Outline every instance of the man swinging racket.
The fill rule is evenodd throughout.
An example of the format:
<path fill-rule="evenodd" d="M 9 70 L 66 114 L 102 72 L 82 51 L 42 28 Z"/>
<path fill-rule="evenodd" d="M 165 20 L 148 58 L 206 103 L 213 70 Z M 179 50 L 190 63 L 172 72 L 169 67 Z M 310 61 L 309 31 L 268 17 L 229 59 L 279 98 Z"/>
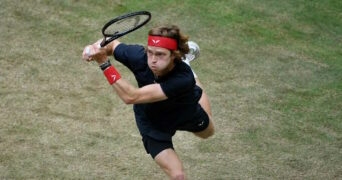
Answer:
<path fill-rule="evenodd" d="M 188 41 L 188 37 L 181 33 L 180 29 L 174 25 L 170 26 L 162 26 L 151 29 L 148 34 L 147 42 L 147 46 L 125 44 L 115 40 L 103 47 L 99 46 L 101 40 L 85 48 L 82 55 L 84 60 L 89 61 L 96 61 L 99 65 L 109 83 L 113 88 L 118 96 L 127 104 L 134 104 L 133 108 L 135 116 L 136 123 L 141 135 L 146 152 L 150 154 L 155 161 L 171 179 L 185 179 L 185 175 L 182 163 L 175 151 L 173 146 L 172 139 L 177 130 L 188 131 L 199 137 L 204 139 L 214 135 L 214 128 L 209 100 L 197 76 L 190 67 L 190 61 L 196 58 L 199 53 L 199 48 L 197 44 L 191 41 Z M 109 61 L 107 56 L 113 56 L 118 61 L 131 70 L 135 77 L 139 87 L 135 87 L 123 78 L 115 67 Z"/>

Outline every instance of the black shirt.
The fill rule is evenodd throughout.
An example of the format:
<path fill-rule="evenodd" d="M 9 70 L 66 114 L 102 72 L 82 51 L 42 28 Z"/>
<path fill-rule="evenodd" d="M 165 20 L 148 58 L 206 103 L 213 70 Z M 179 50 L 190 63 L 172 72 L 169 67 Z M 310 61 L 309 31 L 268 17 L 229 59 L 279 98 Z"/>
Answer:
<path fill-rule="evenodd" d="M 191 68 L 186 64 L 182 62 L 176 63 L 175 67 L 166 75 L 162 77 L 156 78 L 148 66 L 147 61 L 147 55 L 143 46 L 137 45 L 127 45 L 122 43 L 117 46 L 114 52 L 114 58 L 132 71 L 135 76 L 139 87 L 155 83 L 159 83 L 163 91 L 168 98 L 168 99 L 159 102 L 140 104 L 135 104 L 134 109 L 137 125 L 142 135 L 148 135 L 154 138 L 162 140 L 168 140 L 173 136 L 178 127 L 185 123 L 188 120 L 192 119 L 196 111 L 198 104 L 198 102 L 202 94 L 202 89 L 196 86 L 194 77 Z"/>

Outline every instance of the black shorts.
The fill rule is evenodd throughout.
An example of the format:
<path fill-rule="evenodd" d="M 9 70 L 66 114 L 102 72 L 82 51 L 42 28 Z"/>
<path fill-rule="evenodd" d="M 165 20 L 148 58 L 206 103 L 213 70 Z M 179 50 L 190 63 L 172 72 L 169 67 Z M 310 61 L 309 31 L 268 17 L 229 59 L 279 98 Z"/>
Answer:
<path fill-rule="evenodd" d="M 148 136 L 143 136 L 142 140 L 145 148 L 146 152 L 151 155 L 153 159 L 162 151 L 169 148 L 174 149 L 173 144 L 171 140 L 169 141 L 165 141 L 157 140 Z"/>
<path fill-rule="evenodd" d="M 205 130 L 209 125 L 209 117 L 202 107 L 199 105 L 198 104 L 196 113 L 192 119 L 181 125 L 177 127 L 177 130 L 181 130 L 193 132 L 199 132 Z"/>
<path fill-rule="evenodd" d="M 169 148 L 174 149 L 172 141 L 172 137 L 177 130 L 180 130 L 192 132 L 199 132 L 205 130 L 209 125 L 209 117 L 202 107 L 198 104 L 197 109 L 197 110 L 195 114 L 192 119 L 188 120 L 184 123 L 179 125 L 174 129 L 170 129 L 170 132 L 164 132 L 154 127 L 150 124 L 148 120 L 144 121 L 141 120 L 142 117 L 136 115 L 136 118 L 141 121 L 137 121 L 138 126 L 139 130 L 142 135 L 142 139 L 146 152 L 151 155 L 153 159 L 162 151 Z M 148 129 L 148 131 L 143 131 L 141 130 L 145 130 Z"/>

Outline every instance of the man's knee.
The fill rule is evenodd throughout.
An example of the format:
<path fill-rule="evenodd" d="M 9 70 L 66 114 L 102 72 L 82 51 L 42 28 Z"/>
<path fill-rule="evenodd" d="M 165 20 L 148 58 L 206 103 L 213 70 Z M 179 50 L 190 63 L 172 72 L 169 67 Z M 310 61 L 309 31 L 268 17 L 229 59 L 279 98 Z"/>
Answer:
<path fill-rule="evenodd" d="M 208 125 L 206 129 L 198 133 L 198 136 L 204 139 L 206 139 L 214 135 L 215 131 L 214 123 L 213 122 L 209 114 L 209 120 Z"/>
<path fill-rule="evenodd" d="M 208 128 L 200 132 L 194 133 L 195 135 L 201 138 L 206 139 L 214 135 L 215 131 L 213 126 L 209 126 Z"/>
<path fill-rule="evenodd" d="M 206 136 L 204 137 L 207 138 L 208 138 L 214 135 L 215 133 L 215 132 L 214 128 L 211 128 L 208 132 Z"/>
<path fill-rule="evenodd" d="M 214 135 L 215 131 L 214 133 L 215 130 L 212 128 L 206 132 L 203 138 L 205 139 L 210 137 Z"/>
<path fill-rule="evenodd" d="M 176 171 L 171 173 L 171 177 L 169 177 L 173 180 L 184 180 L 185 179 L 185 175 L 184 171 Z"/>

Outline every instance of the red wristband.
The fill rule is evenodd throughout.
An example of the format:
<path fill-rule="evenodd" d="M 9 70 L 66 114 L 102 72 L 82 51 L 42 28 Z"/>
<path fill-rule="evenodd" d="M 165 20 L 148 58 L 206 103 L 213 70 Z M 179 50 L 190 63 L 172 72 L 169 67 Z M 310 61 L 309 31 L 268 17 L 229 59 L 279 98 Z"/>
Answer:
<path fill-rule="evenodd" d="M 105 76 L 107 79 L 110 85 L 114 84 L 115 82 L 121 78 L 121 76 L 118 71 L 113 67 L 115 66 L 109 66 L 108 68 L 103 71 Z"/>

